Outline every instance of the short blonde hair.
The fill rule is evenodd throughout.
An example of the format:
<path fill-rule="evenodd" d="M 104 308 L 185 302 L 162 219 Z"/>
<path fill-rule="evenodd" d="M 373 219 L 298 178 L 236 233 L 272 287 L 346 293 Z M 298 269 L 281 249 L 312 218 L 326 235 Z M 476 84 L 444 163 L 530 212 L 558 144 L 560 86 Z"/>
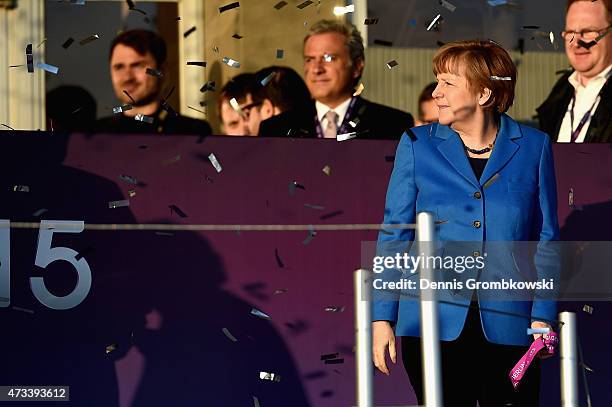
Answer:
<path fill-rule="evenodd" d="M 516 67 L 507 51 L 493 41 L 472 40 L 450 42 L 438 50 L 433 59 L 433 72 L 436 76 L 441 73 L 464 74 L 471 90 L 480 91 L 485 88 L 490 89 L 492 93 L 490 99 L 482 106 L 486 108 L 493 108 L 500 113 L 505 113 L 513 104 L 517 72 Z M 499 77 L 510 80 L 495 79 L 492 77 Z"/>

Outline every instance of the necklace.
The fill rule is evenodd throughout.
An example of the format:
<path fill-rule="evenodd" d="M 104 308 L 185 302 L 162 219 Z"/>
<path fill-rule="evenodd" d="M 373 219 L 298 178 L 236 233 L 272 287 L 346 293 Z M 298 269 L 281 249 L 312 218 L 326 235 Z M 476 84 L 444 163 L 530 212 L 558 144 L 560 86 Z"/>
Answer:
<path fill-rule="evenodd" d="M 470 153 L 477 155 L 480 155 L 485 154 L 489 152 L 493 149 L 496 139 L 497 138 L 495 138 L 492 143 L 488 144 L 485 148 L 479 150 L 470 148 L 463 143 L 463 140 L 461 140 L 463 145 L 464 149 Z"/>

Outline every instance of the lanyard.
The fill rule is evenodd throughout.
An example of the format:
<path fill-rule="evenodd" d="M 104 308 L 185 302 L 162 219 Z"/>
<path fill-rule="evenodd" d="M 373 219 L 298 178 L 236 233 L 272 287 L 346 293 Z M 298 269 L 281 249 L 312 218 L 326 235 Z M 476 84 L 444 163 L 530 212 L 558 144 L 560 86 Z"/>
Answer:
<path fill-rule="evenodd" d="M 587 112 L 583 116 L 575 130 L 574 129 L 574 110 L 576 99 L 576 91 L 572 96 L 572 106 L 570 112 L 571 142 L 575 142 L 584 126 L 590 118 L 594 108 L 601 99 L 601 96 L 610 78 L 610 73 L 608 73 L 606 81 L 597 96 L 594 102 Z"/>
<path fill-rule="evenodd" d="M 337 130 L 337 134 L 343 134 L 349 131 L 348 125 L 348 121 L 349 121 L 357 99 L 357 97 L 353 97 L 349 105 L 341 125 Z M 315 126 L 317 138 L 323 138 L 324 134 L 317 114 L 316 113 L 314 118 L 315 122 Z"/>

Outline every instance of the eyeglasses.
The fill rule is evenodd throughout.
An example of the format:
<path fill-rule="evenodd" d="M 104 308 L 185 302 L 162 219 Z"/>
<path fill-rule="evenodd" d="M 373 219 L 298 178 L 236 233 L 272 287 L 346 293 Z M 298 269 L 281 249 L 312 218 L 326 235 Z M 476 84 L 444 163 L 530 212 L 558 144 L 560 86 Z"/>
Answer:
<path fill-rule="evenodd" d="M 243 106 L 242 105 L 241 110 L 243 112 L 243 116 L 246 120 L 247 119 L 249 118 L 251 109 L 255 107 L 259 106 L 263 104 L 263 102 L 255 102 Z"/>
<path fill-rule="evenodd" d="M 561 31 L 561 37 L 566 41 L 572 42 L 577 35 L 581 38 L 586 41 L 590 41 L 595 40 L 602 34 L 608 32 L 612 26 L 608 26 L 601 29 L 589 29 L 578 31 Z"/>

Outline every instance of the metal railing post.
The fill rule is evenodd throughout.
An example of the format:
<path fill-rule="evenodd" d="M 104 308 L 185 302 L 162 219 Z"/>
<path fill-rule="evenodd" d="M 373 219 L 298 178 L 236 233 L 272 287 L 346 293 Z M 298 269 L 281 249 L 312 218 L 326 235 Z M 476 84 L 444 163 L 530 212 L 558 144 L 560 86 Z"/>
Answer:
<path fill-rule="evenodd" d="M 420 309 L 423 370 L 424 402 L 427 407 L 442 407 L 443 403 L 439 339 L 437 302 L 434 296 L 434 289 L 421 290 Z M 417 213 L 417 222 L 418 255 L 429 256 L 434 254 L 432 248 L 435 233 L 433 215 L 426 212 Z M 433 271 L 427 268 L 424 259 L 420 264 L 419 274 L 421 279 L 433 280 Z"/>
<path fill-rule="evenodd" d="M 560 326 L 560 347 L 561 369 L 561 403 L 562 407 L 579 407 L 578 396 L 578 358 L 577 341 L 576 314 L 571 312 L 562 312 L 559 314 Z"/>
<path fill-rule="evenodd" d="M 357 370 L 356 379 L 357 407 L 373 407 L 373 374 L 372 351 L 372 339 L 371 296 L 369 282 L 370 273 L 364 269 L 359 269 L 354 272 L 355 317 L 356 333 L 356 364 Z"/>

